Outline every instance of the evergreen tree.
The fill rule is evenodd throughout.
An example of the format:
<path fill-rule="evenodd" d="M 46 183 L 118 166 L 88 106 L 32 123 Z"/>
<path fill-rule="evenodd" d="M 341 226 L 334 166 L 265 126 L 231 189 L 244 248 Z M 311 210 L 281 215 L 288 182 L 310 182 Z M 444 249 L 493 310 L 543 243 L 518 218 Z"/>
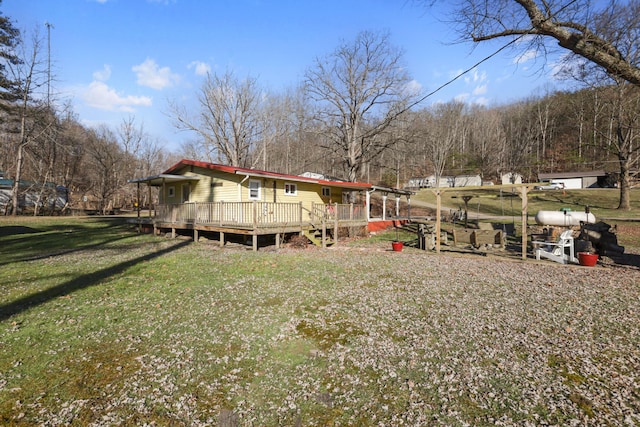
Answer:
<path fill-rule="evenodd" d="M 19 91 L 19 83 L 13 79 L 10 75 L 7 75 L 8 69 L 7 65 L 11 64 L 16 65 L 20 63 L 20 58 L 16 55 L 15 48 L 19 41 L 20 31 L 14 27 L 13 22 L 7 17 L 0 12 L 0 108 L 6 109 L 10 104 L 20 98 Z M 2 1 L 0 0 L 0 7 Z"/>

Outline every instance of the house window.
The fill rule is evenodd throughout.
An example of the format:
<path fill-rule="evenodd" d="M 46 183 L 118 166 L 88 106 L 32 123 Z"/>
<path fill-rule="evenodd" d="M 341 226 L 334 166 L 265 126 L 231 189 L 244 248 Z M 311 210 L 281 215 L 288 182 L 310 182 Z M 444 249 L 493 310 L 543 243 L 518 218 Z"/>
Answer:
<path fill-rule="evenodd" d="M 183 184 L 182 187 L 182 202 L 184 203 L 189 201 L 190 197 L 190 184 Z"/>
<path fill-rule="evenodd" d="M 168 186 L 168 198 L 172 198 L 175 197 L 175 188 L 174 186 L 170 186 L 169 188 Z"/>
<path fill-rule="evenodd" d="M 284 186 L 284 194 L 286 195 L 293 196 L 297 195 L 297 184 L 293 183 L 285 183 Z"/>
<path fill-rule="evenodd" d="M 261 198 L 261 181 L 259 180 L 253 180 L 253 179 L 249 181 L 249 199 L 252 200 L 260 200 Z"/>
<path fill-rule="evenodd" d="M 331 191 L 330 187 L 322 187 L 322 197 L 331 197 Z"/>

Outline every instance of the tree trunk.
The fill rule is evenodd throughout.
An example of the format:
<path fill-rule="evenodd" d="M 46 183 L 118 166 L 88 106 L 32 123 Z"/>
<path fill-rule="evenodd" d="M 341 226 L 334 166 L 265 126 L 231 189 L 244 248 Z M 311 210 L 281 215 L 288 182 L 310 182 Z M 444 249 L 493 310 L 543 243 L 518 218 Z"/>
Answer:
<path fill-rule="evenodd" d="M 24 144 L 19 144 L 17 154 L 16 170 L 12 190 L 11 216 L 17 216 L 18 211 L 19 195 L 19 184 L 21 179 L 21 175 L 22 167 L 24 160 L 24 155 L 23 150 Z"/>
<path fill-rule="evenodd" d="M 621 150 L 618 154 L 619 163 L 620 169 L 620 176 L 619 183 L 620 195 L 619 204 L 617 209 L 622 210 L 630 210 L 630 187 L 631 189 L 630 180 L 630 163 L 629 156 L 626 150 Z"/>

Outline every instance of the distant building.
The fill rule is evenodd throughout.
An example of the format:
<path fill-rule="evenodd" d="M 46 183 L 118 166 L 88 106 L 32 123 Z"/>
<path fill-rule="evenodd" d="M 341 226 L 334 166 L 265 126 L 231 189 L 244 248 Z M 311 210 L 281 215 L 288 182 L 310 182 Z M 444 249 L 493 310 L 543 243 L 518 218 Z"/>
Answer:
<path fill-rule="evenodd" d="M 439 187 L 437 184 L 435 175 L 430 175 L 430 176 L 418 178 L 412 178 L 408 180 L 406 187 L 411 188 L 424 188 L 447 187 L 457 187 L 482 186 L 482 180 L 480 175 L 468 175 L 446 176 L 441 176 Z"/>
<path fill-rule="evenodd" d="M 538 174 L 538 178 L 539 182 L 563 184 L 565 189 L 597 188 L 600 187 L 609 187 L 608 174 L 602 170 L 596 170 L 598 171 L 575 172 L 551 173 L 542 173 Z"/>
<path fill-rule="evenodd" d="M 515 172 L 508 172 L 510 173 L 506 173 L 501 176 L 501 184 L 503 185 L 516 184 L 522 184 L 522 175 L 519 174 Z"/>
<path fill-rule="evenodd" d="M 68 203 L 68 192 L 66 187 L 60 186 L 56 186 L 52 183 L 47 183 L 44 185 L 28 181 L 21 180 L 19 186 L 18 211 L 20 212 L 26 209 L 33 209 L 36 205 L 40 208 L 57 209 L 61 209 Z M 0 178 L 0 214 L 6 214 L 12 200 L 12 191 L 14 180 L 10 179 Z"/>

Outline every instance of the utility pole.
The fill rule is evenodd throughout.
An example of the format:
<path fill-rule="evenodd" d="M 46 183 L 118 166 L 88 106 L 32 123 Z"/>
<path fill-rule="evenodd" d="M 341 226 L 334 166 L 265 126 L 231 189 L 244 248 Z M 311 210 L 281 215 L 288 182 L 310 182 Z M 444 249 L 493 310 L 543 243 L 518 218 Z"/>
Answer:
<path fill-rule="evenodd" d="M 51 28 L 54 26 L 46 20 L 45 25 L 47 28 L 47 32 L 48 54 L 48 65 L 47 88 L 47 107 L 50 108 L 50 98 L 51 76 Z"/>

